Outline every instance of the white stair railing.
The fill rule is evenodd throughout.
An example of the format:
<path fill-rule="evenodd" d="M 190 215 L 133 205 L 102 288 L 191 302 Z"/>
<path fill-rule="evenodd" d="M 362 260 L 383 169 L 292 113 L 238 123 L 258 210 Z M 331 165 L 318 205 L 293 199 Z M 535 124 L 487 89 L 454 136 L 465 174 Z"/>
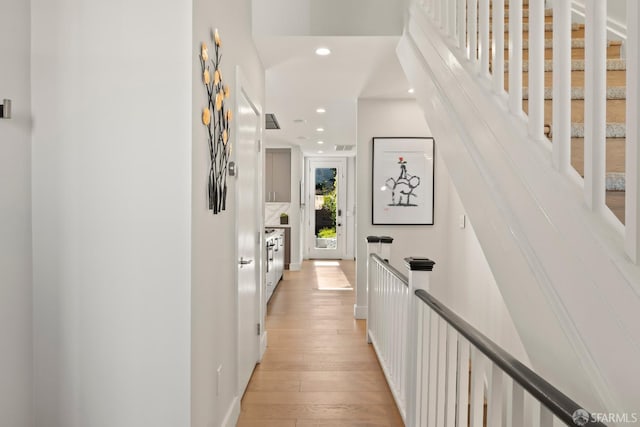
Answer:
<path fill-rule="evenodd" d="M 441 303 L 428 293 L 430 276 L 435 263 L 427 258 L 405 258 L 410 276 L 405 276 L 374 252 L 369 257 L 368 287 L 369 291 L 369 313 L 367 323 L 367 335 L 375 350 L 406 426 L 410 427 L 503 426 L 553 427 L 561 424 L 605 427 L 597 418 L 536 374 Z M 579 416 L 586 417 L 583 424 Z"/>
<path fill-rule="evenodd" d="M 480 73 L 480 78 L 487 79 L 497 93 L 504 93 L 504 81 L 508 81 L 508 97 L 505 101 L 513 114 L 520 116 L 522 111 L 523 89 L 523 41 L 527 43 L 529 55 L 524 71 L 528 74 L 527 89 L 529 134 L 533 140 L 544 140 L 545 128 L 553 132 L 553 140 L 551 161 L 555 169 L 574 178 L 577 174 L 571 169 L 571 95 L 572 91 L 571 74 L 571 0 L 545 1 L 525 1 L 529 21 L 523 25 L 523 0 L 489 0 L 476 0 L 430 0 L 426 13 L 453 42 L 470 64 L 470 70 Z M 615 221 L 612 214 L 606 207 L 606 96 L 607 0 L 585 0 L 585 15 L 585 137 L 583 190 L 586 207 L 610 222 Z M 638 132 L 636 119 L 626 122 L 625 212 L 626 224 L 624 236 L 626 253 L 634 263 L 640 262 L 640 230 L 639 195 L 640 187 L 637 170 L 640 166 L 640 156 L 634 142 Z M 639 112 L 636 103 L 639 73 L 631 68 L 637 63 L 638 47 L 637 13 L 638 0 L 627 0 L 628 31 L 626 43 L 627 63 L 627 118 L 636 117 Z M 545 74 L 549 72 L 549 66 L 553 71 L 553 129 L 547 128 L 544 118 Z M 553 12 L 553 57 L 550 62 L 545 60 L 546 36 L 545 7 Z M 508 45 L 508 67 L 503 65 L 503 50 Z M 504 18 L 508 5 L 508 40 L 506 40 Z M 615 229 L 622 230 L 621 225 L 614 225 Z M 529 36 L 523 39 L 523 32 Z"/>
<path fill-rule="evenodd" d="M 405 420 L 406 383 L 406 363 L 407 334 L 402 332 L 406 330 L 409 301 L 409 291 L 406 277 L 394 269 L 382 258 L 374 252 L 369 258 L 367 336 L 368 341 L 373 345 L 393 395 L 403 418 Z"/>

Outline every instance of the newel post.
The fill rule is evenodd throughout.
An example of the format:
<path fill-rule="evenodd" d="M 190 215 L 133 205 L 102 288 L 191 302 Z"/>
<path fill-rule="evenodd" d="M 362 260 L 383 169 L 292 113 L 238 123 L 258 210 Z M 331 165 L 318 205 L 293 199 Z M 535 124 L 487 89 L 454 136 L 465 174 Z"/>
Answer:
<path fill-rule="evenodd" d="M 435 262 L 427 258 L 421 257 L 410 257 L 404 259 L 405 265 L 409 271 L 408 277 L 409 281 L 409 300 L 407 317 L 406 340 L 406 388 L 405 392 L 406 400 L 406 425 L 411 426 L 417 425 L 421 408 L 417 396 L 417 382 L 424 374 L 417 361 L 421 359 L 422 347 L 423 325 L 420 308 L 421 301 L 415 295 L 416 290 L 422 289 L 428 292 L 430 288 L 430 278 Z"/>
<path fill-rule="evenodd" d="M 372 285 L 374 280 L 376 280 L 376 273 L 372 272 L 371 254 L 375 254 L 380 255 L 381 245 L 379 236 L 369 236 L 366 238 L 367 244 L 367 249 L 366 268 L 367 272 L 366 289 L 367 306 L 362 311 L 362 307 L 358 307 L 360 310 L 356 312 L 356 318 L 361 319 L 367 319 L 367 335 L 366 333 L 367 343 L 371 343 L 371 339 L 369 333 L 369 329 L 370 323 L 375 316 L 373 313 L 374 307 L 372 303 L 372 297 L 371 295 L 373 286 Z"/>
<path fill-rule="evenodd" d="M 389 262 L 391 255 L 391 247 L 393 242 L 393 238 L 389 236 L 381 236 L 379 237 L 380 241 L 380 250 L 379 254 L 381 258 L 382 258 L 386 261 Z"/>

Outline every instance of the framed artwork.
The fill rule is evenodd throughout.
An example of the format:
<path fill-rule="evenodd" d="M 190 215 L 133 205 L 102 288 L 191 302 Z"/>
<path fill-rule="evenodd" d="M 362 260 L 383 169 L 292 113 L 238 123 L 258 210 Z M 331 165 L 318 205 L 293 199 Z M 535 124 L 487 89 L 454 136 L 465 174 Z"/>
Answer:
<path fill-rule="evenodd" d="M 373 137 L 372 171 L 372 225 L 434 225 L 434 170 L 435 140 L 430 137 Z"/>

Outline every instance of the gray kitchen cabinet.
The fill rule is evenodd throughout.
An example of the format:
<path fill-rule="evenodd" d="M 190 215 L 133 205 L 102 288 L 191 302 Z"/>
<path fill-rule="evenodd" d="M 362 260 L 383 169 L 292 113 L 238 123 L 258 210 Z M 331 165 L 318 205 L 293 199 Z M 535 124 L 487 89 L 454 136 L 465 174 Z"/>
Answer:
<path fill-rule="evenodd" d="M 265 202 L 291 202 L 291 149 L 266 149 L 265 156 Z"/>

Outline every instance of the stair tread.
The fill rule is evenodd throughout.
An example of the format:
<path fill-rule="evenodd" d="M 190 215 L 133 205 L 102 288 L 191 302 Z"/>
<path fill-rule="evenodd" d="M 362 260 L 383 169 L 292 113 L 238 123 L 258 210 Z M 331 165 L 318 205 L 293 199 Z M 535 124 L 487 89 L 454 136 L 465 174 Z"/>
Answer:
<path fill-rule="evenodd" d="M 606 67 L 607 71 L 626 71 L 626 60 L 622 59 L 606 59 Z M 571 71 L 585 71 L 585 59 L 573 59 L 571 62 Z M 544 68 L 545 72 L 553 71 L 553 60 L 546 59 L 544 64 Z M 529 61 L 524 59 L 523 64 L 523 71 L 528 71 L 529 65 Z M 504 69 L 506 73 L 509 68 L 509 61 L 505 59 L 504 65 Z"/>
<path fill-rule="evenodd" d="M 626 138 L 626 123 L 606 123 L 606 138 Z M 584 138 L 585 132 L 585 123 L 571 123 L 571 138 Z"/>
<path fill-rule="evenodd" d="M 571 40 L 571 48 L 585 48 L 585 38 L 575 38 Z M 621 46 L 623 44 L 619 41 L 613 40 L 607 40 L 607 47 L 617 46 Z M 545 49 L 553 49 L 553 39 L 545 39 Z M 529 50 L 529 40 L 524 38 L 523 43 L 523 50 Z M 505 50 L 509 49 L 506 45 Z"/>
<path fill-rule="evenodd" d="M 622 100 L 626 99 L 626 86 L 612 86 L 607 88 L 607 100 Z M 584 100 L 584 87 L 571 87 L 571 100 Z M 549 87 L 546 87 L 544 97 L 545 100 L 551 100 L 553 97 L 553 89 Z M 523 99 L 528 99 L 528 87 L 523 87 Z"/>
<path fill-rule="evenodd" d="M 607 87 L 626 86 L 626 71 L 608 71 L 606 78 L 606 83 Z M 573 87 L 583 87 L 585 79 L 585 71 L 573 71 L 571 74 L 571 83 Z M 545 87 L 552 87 L 553 83 L 553 72 L 544 73 L 545 79 Z M 523 87 L 528 86 L 528 72 L 523 72 Z M 508 74 L 505 73 L 505 84 L 508 88 Z"/>
<path fill-rule="evenodd" d="M 584 28 L 584 24 L 574 23 L 572 25 L 572 31 L 580 30 Z M 553 24 L 551 23 L 545 23 L 545 32 L 552 32 L 553 30 Z M 522 28 L 523 32 L 528 33 L 529 31 L 529 23 L 528 22 L 522 24 Z M 509 31 L 508 25 L 505 25 L 505 33 L 508 33 Z M 492 33 L 492 27 L 489 32 Z"/>

